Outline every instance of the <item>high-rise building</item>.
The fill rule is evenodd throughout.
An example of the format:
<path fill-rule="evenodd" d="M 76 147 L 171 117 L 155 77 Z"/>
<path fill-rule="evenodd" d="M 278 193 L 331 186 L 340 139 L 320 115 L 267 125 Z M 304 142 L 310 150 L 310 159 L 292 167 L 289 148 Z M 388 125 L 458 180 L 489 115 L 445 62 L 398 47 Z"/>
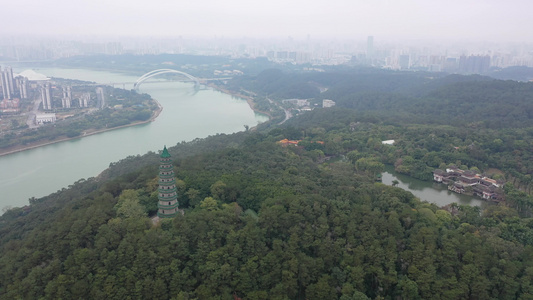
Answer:
<path fill-rule="evenodd" d="M 12 68 L 8 66 L 7 68 L 6 66 L 6 74 L 8 79 L 8 83 L 11 97 L 12 97 L 15 91 L 14 88 L 14 81 Z"/>
<path fill-rule="evenodd" d="M 64 108 L 70 108 L 71 106 L 71 90 L 70 86 L 66 87 L 63 87 L 63 91 L 62 106 Z"/>
<path fill-rule="evenodd" d="M 369 60 L 373 59 L 374 55 L 374 47 L 373 43 L 374 41 L 374 37 L 372 36 L 368 36 L 367 39 L 367 47 L 366 56 Z"/>
<path fill-rule="evenodd" d="M 28 98 L 27 94 L 28 86 L 28 82 L 27 78 L 22 76 L 18 76 L 16 79 L 16 84 L 18 91 L 19 89 L 20 98 L 22 99 L 26 99 Z"/>
<path fill-rule="evenodd" d="M 12 68 L 10 67 L 6 67 L 5 70 L 1 71 L 1 67 L 0 70 L 2 89 L 4 99 L 12 99 L 14 92 L 13 75 Z"/>
<path fill-rule="evenodd" d="M 286 51 L 278 51 L 276 54 L 276 58 L 282 60 L 284 60 L 288 59 L 288 53 L 290 52 Z"/>
<path fill-rule="evenodd" d="M 471 56 L 461 56 L 459 60 L 459 72 L 465 74 L 482 74 L 488 71 L 490 67 L 490 56 L 469 55 Z"/>
<path fill-rule="evenodd" d="M 401 70 L 405 70 L 409 69 L 410 65 L 410 57 L 411 56 L 403 54 L 405 55 L 400 55 L 398 59 L 398 63 Z"/>
<path fill-rule="evenodd" d="M 9 99 L 9 91 L 7 83 L 6 85 L 6 80 L 4 72 L 3 72 L 0 67 L 0 83 L 2 86 L 2 94 L 4 99 Z"/>
<path fill-rule="evenodd" d="M 83 93 L 79 99 L 79 106 L 82 108 L 88 107 L 88 103 L 90 99 L 90 93 Z"/>
<path fill-rule="evenodd" d="M 457 71 L 457 59 L 455 58 L 446 58 L 446 60 L 444 66 L 444 71 L 446 72 L 453 73 Z"/>
<path fill-rule="evenodd" d="M 172 161 L 171 156 L 165 146 L 160 156 L 159 178 L 158 199 L 158 217 L 163 218 L 173 217 L 179 212 L 178 208 L 177 191 L 176 187 Z"/>
<path fill-rule="evenodd" d="M 52 109 L 51 96 L 50 85 L 51 84 L 47 83 L 42 86 L 41 87 L 41 98 L 43 105 L 43 110 L 50 110 Z"/>
<path fill-rule="evenodd" d="M 71 107 L 71 103 L 70 98 L 66 97 L 63 97 L 62 100 L 62 107 L 65 108 L 69 108 Z"/>

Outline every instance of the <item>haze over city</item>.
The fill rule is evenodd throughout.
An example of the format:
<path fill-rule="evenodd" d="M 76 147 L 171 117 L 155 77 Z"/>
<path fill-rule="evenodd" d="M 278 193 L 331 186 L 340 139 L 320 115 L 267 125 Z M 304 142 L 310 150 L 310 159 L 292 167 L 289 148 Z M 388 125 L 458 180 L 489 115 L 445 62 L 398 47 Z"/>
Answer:
<path fill-rule="evenodd" d="M 268 38 L 290 36 L 297 39 L 311 38 L 364 38 L 369 35 L 379 36 L 383 40 L 399 39 L 450 40 L 531 43 L 533 38 L 529 31 L 533 24 L 530 14 L 532 3 L 525 0 L 502 1 L 494 0 L 445 0 L 425 1 L 421 0 L 331 1 L 320 0 L 316 1 L 250 1 L 236 0 L 222 1 L 210 0 L 175 2 L 163 0 L 145 1 L 115 0 L 74 1 L 56 0 L 46 1 L 22 0 L 5 2 L 2 6 L 3 24 L 0 30 L 0 36 L 71 36 L 108 37 L 131 36 L 170 37 L 180 36 L 187 37 Z"/>

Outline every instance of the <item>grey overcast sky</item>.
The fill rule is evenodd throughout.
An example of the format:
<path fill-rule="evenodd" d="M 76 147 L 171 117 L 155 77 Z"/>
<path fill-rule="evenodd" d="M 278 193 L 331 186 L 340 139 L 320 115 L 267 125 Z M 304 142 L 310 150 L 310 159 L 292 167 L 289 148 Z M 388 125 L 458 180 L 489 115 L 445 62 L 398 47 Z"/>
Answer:
<path fill-rule="evenodd" d="M 502 42 L 533 42 L 533 0 L 267 0 L 263 1 L 247 0 L 73 0 L 13 0 L 0 3 L 2 19 L 0 30 L 1 35 L 20 34 L 73 34 L 99 36 L 112 36 L 131 35 L 135 36 L 234 37 L 286 37 L 303 38 L 309 35 L 314 38 L 358 38 L 371 35 L 385 39 L 389 38 L 430 39 L 453 39 Z"/>

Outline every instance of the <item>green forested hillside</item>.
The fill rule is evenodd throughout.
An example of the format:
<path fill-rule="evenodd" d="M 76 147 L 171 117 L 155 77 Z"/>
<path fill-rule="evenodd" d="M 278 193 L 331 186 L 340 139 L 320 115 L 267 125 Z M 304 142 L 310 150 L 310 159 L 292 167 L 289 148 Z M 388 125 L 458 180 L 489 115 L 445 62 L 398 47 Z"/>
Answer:
<path fill-rule="evenodd" d="M 282 126 L 262 125 L 257 130 L 200 139 L 168 148 L 174 160 L 180 206 L 185 214 L 156 224 L 151 219 L 157 208 L 158 155 L 154 153 L 126 158 L 113 164 L 97 178 L 82 179 L 69 187 L 41 199 L 31 199 L 29 209 L 15 208 L 0 216 L 0 299 L 379 299 L 533 299 L 533 130 L 531 104 L 532 84 L 493 80 L 485 77 L 446 76 L 361 69 L 338 72 L 291 74 L 270 70 L 256 76 L 238 78 L 228 84 L 228 88 L 245 90 L 276 101 L 288 97 L 313 97 L 315 101 L 327 98 L 337 101 L 337 108 L 313 110 L 291 119 Z M 421 202 L 406 191 L 374 182 L 374 178 L 386 164 L 394 165 L 397 171 L 430 181 L 432 169 L 454 165 L 505 181 L 505 202 L 484 208 L 452 205 L 443 207 Z M 277 142 L 285 138 L 300 141 L 298 146 L 283 146 Z M 394 145 L 383 145 L 382 140 L 395 139 Z"/>
<path fill-rule="evenodd" d="M 392 126 L 343 110 L 325 110 L 302 116 L 287 127 L 264 132 L 223 135 L 178 145 L 169 149 L 174 159 L 180 203 L 186 214 L 154 226 L 148 216 L 155 210 L 158 156 L 153 153 L 137 157 L 131 157 L 111 166 L 101 177 L 82 180 L 67 189 L 41 199 L 33 199 L 30 213 L 19 215 L 20 211 L 10 211 L 0 218 L 0 299 L 150 299 L 154 298 L 191 299 L 386 299 L 531 299 L 533 295 L 533 220 L 506 206 L 491 206 L 480 214 L 479 207 L 442 207 L 420 202 L 406 191 L 374 182 L 373 173 L 379 162 L 409 149 L 416 150 L 423 139 L 410 138 L 418 128 L 410 129 L 401 137 L 412 146 L 382 147 L 380 140 L 404 132 Z M 305 138 L 302 147 L 284 147 L 276 142 L 284 138 Z M 336 156 L 337 160 L 325 160 L 330 155 Z M 324 145 L 312 142 L 323 140 Z"/>
<path fill-rule="evenodd" d="M 319 149 L 329 156 L 344 155 L 354 163 L 363 158 L 370 157 L 378 161 L 395 166 L 396 171 L 423 180 L 433 180 L 432 172 L 437 168 L 444 169 L 448 166 L 455 165 L 465 170 L 469 169 L 478 173 L 506 182 L 507 199 L 506 204 L 515 208 L 524 216 L 533 216 L 533 198 L 531 194 L 533 187 L 533 127 L 493 129 L 484 127 L 479 123 L 472 123 L 466 126 L 402 123 L 394 116 L 388 117 L 366 112 L 356 111 L 337 107 L 309 112 L 302 117 L 289 120 L 283 133 L 292 139 L 301 139 L 305 142 L 322 140 L 327 142 Z M 380 144 L 382 140 L 396 140 L 393 146 Z M 309 149 L 317 148 L 317 144 L 305 145 Z"/>
<path fill-rule="evenodd" d="M 373 113 L 380 117 L 402 123 L 459 125 L 466 126 L 471 123 L 479 123 L 483 126 L 496 129 L 529 126 L 533 126 L 533 83 L 497 80 L 477 75 L 467 76 L 432 73 L 387 71 L 372 69 L 355 69 L 343 71 L 335 71 L 319 73 L 285 73 L 279 70 L 266 70 L 256 76 L 239 77 L 229 83 L 229 87 L 235 89 L 244 88 L 273 99 L 306 98 L 319 102 L 323 99 L 335 100 L 337 106 Z M 325 92 L 321 93 L 319 87 Z"/>

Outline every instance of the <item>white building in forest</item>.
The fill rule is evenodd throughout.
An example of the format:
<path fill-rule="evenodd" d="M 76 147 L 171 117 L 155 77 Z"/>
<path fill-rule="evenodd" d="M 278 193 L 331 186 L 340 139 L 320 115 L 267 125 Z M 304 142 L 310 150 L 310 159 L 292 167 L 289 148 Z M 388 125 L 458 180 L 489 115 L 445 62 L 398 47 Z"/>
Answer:
<path fill-rule="evenodd" d="M 335 106 L 335 101 L 327 99 L 324 99 L 322 105 L 323 103 L 323 108 L 327 108 Z"/>
<path fill-rule="evenodd" d="M 46 123 L 54 123 L 56 120 L 56 114 L 54 113 L 51 113 L 47 114 L 36 114 L 35 119 L 35 123 L 39 125 Z"/>

